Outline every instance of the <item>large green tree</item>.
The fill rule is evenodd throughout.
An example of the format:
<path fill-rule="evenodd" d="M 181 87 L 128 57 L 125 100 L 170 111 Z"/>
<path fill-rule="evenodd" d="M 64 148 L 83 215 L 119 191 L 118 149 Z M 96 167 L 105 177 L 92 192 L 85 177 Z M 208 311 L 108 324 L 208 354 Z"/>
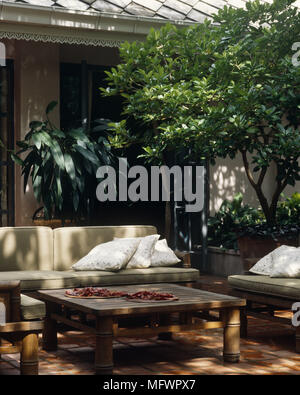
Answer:
<path fill-rule="evenodd" d="M 288 184 L 293 186 L 300 177 L 299 173 L 300 137 L 299 133 L 300 115 L 300 68 L 293 64 L 293 43 L 300 41 L 300 15 L 292 0 L 276 0 L 271 4 L 261 3 L 257 0 L 246 3 L 245 10 L 226 7 L 215 15 L 214 20 L 187 28 L 178 29 L 169 24 L 158 31 L 152 30 L 144 42 L 124 43 L 120 50 L 122 63 L 108 72 L 109 87 L 102 92 L 106 95 L 121 94 L 124 98 L 124 119 L 112 128 L 111 142 L 118 148 L 139 143 L 143 149 L 143 156 L 151 161 L 163 162 L 165 153 L 186 146 L 191 156 L 209 158 L 213 165 L 217 157 L 234 157 L 241 155 L 247 177 L 256 194 L 268 223 L 273 225 L 276 220 L 276 210 L 280 195 Z M 275 187 L 271 201 L 266 198 L 263 188 L 264 182 L 271 166 L 273 174 L 275 168 Z M 139 126 L 131 131 L 128 122 L 133 117 Z"/>

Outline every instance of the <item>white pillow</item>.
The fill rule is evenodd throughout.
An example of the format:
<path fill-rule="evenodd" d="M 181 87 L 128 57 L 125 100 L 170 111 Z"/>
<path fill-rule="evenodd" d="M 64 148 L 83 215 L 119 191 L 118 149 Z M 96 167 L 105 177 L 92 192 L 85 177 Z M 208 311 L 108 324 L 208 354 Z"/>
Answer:
<path fill-rule="evenodd" d="M 165 239 L 157 241 L 155 246 L 153 254 L 151 258 L 151 267 L 164 267 L 173 265 L 179 262 L 180 262 L 180 260 L 170 248 L 168 247 L 166 239 Z"/>
<path fill-rule="evenodd" d="M 296 249 L 296 247 L 282 245 L 271 252 L 259 260 L 249 271 L 255 274 L 265 275 L 269 276 L 271 274 L 273 266 L 274 259 L 275 259 L 279 256 L 283 255 L 289 251 L 292 251 Z"/>
<path fill-rule="evenodd" d="M 273 259 L 273 267 L 271 272 L 270 277 L 275 278 L 273 277 L 292 278 L 300 278 L 300 247 L 293 250 L 290 250 L 283 254 Z"/>
<path fill-rule="evenodd" d="M 155 234 L 147 236 L 143 237 L 139 237 L 133 239 L 141 240 L 136 251 L 129 261 L 126 267 L 126 269 L 142 268 L 148 268 L 151 264 L 151 257 L 153 253 L 155 245 L 160 236 L 161 235 Z M 114 240 L 118 240 L 118 238 L 114 238 Z"/>
<path fill-rule="evenodd" d="M 76 263 L 71 266 L 76 271 L 91 270 L 118 271 L 124 268 L 135 252 L 140 242 L 140 240 L 132 238 L 133 239 L 121 239 L 112 241 L 105 243 L 100 244 L 93 248 L 87 255 L 82 258 Z"/>

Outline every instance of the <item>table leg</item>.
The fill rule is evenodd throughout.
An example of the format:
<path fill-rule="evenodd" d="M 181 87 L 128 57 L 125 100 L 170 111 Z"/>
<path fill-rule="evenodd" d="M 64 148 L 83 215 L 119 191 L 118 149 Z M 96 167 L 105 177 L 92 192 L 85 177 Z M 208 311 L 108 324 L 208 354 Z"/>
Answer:
<path fill-rule="evenodd" d="M 53 351 L 57 350 L 57 324 L 56 320 L 51 317 L 51 314 L 58 311 L 58 309 L 57 305 L 49 302 L 46 302 L 46 315 L 44 319 L 43 338 L 43 349 L 47 351 Z"/>
<path fill-rule="evenodd" d="M 243 338 L 247 338 L 248 334 L 248 324 L 247 311 L 247 307 L 242 307 L 240 311 L 241 317 L 240 316 L 241 322 L 241 337 Z"/>
<path fill-rule="evenodd" d="M 299 353 L 300 353 L 300 326 L 299 326 L 297 327 L 296 328 L 296 332 L 295 336 L 296 344 L 296 352 Z"/>
<path fill-rule="evenodd" d="M 223 357 L 225 362 L 239 362 L 240 356 L 240 312 L 239 308 L 234 307 L 228 308 L 223 311 L 222 316 L 224 323 L 224 344 Z"/>
<path fill-rule="evenodd" d="M 21 375 L 38 375 L 38 333 L 29 333 L 24 336 L 22 342 L 20 368 Z"/>
<path fill-rule="evenodd" d="M 105 375 L 113 373 L 113 321 L 112 317 L 97 317 L 96 326 L 96 339 L 95 362 L 95 370 L 97 375 Z"/>
<path fill-rule="evenodd" d="M 170 324 L 171 323 L 170 319 L 170 315 L 166 314 L 161 314 L 159 318 L 159 323 L 161 326 Z M 172 332 L 162 332 L 158 334 L 158 340 L 161 340 L 168 341 L 172 340 Z"/>

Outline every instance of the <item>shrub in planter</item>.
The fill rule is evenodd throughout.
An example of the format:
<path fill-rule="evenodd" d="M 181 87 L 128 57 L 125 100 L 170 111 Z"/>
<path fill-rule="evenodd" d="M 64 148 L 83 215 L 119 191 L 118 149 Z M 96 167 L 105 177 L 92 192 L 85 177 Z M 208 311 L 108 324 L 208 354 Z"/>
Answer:
<path fill-rule="evenodd" d="M 276 212 L 276 222 L 272 224 L 265 221 L 254 225 L 242 226 L 237 230 L 238 238 L 238 244 L 241 254 L 242 259 L 244 258 L 255 257 L 260 258 L 267 254 L 271 251 L 283 244 L 288 245 L 297 246 L 299 245 L 300 223 L 300 193 L 294 193 L 291 197 L 279 203 Z"/>
<path fill-rule="evenodd" d="M 225 250 L 231 249 L 238 250 L 238 246 L 237 233 L 240 228 L 261 223 L 263 218 L 260 211 L 251 207 L 248 205 L 242 205 L 243 197 L 241 193 L 238 193 L 232 201 L 224 200 L 218 212 L 213 217 L 209 217 L 208 224 L 208 240 L 210 245 L 220 247 Z"/>
<path fill-rule="evenodd" d="M 225 200 L 222 204 L 218 212 L 214 216 L 209 218 L 209 228 L 208 233 L 210 245 L 220 247 L 226 250 L 231 249 L 240 250 L 242 258 L 263 256 L 273 249 L 282 244 L 294 245 L 298 245 L 298 236 L 300 232 L 300 225 L 299 221 L 300 215 L 300 194 L 294 193 L 292 197 L 280 202 L 277 212 L 277 225 L 269 225 L 266 221 L 261 210 L 255 209 L 247 205 L 242 205 L 243 198 L 241 194 L 237 194 L 232 201 Z"/>

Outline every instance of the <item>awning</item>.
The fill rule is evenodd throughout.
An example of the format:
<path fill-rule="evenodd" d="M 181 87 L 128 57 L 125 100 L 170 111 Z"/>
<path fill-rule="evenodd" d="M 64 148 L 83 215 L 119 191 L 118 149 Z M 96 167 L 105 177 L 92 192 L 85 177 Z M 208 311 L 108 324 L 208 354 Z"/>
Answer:
<path fill-rule="evenodd" d="M 106 13 L 98 13 L 87 11 L 78 11 L 62 9 L 55 7 L 49 7 L 31 6 L 13 3 L 1 3 L 0 8 L 0 39 L 4 38 L 21 40 L 84 45 L 88 45 L 106 47 L 119 47 L 123 41 L 129 41 L 142 40 L 149 32 L 151 28 L 161 28 L 167 21 L 163 19 Z M 175 25 L 184 26 L 191 24 L 191 23 L 180 21 L 174 21 Z"/>

